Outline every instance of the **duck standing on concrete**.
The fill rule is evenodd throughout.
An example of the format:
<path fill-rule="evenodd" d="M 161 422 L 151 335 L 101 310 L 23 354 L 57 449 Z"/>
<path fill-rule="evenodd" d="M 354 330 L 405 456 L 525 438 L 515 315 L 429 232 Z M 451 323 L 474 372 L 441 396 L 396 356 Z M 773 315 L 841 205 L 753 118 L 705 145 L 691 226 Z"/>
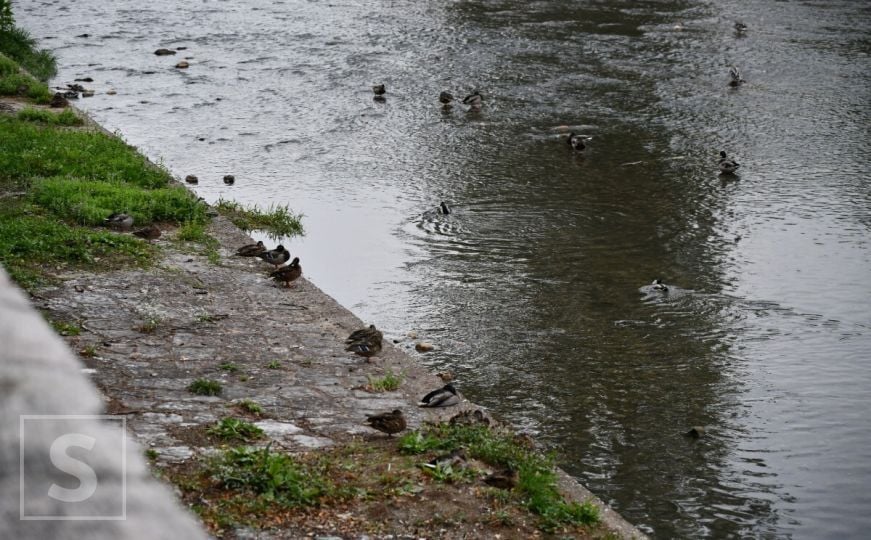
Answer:
<path fill-rule="evenodd" d="M 241 247 L 237 249 L 236 254 L 238 256 L 247 257 L 251 257 L 259 255 L 267 251 L 265 246 L 262 241 L 259 241 L 255 244 L 249 244 Z"/>
<path fill-rule="evenodd" d="M 381 333 L 377 330 L 374 324 L 366 328 L 356 330 L 350 334 L 348 338 L 344 342 L 349 345 L 355 342 L 370 339 L 376 336 Z"/>
<path fill-rule="evenodd" d="M 345 350 L 367 358 L 370 358 L 379 354 L 382 349 L 383 334 L 379 331 L 375 331 L 374 335 L 362 338 L 349 343 Z"/>
<path fill-rule="evenodd" d="M 397 409 L 391 412 L 372 415 L 367 415 L 366 424 L 375 429 L 391 436 L 406 429 L 406 420 L 401 411 Z"/>
<path fill-rule="evenodd" d="M 290 253 L 285 249 L 283 245 L 279 245 L 274 250 L 270 250 L 259 254 L 257 256 L 266 262 L 277 267 L 282 265 L 290 259 Z"/>
<path fill-rule="evenodd" d="M 302 274 L 302 270 L 299 262 L 299 258 L 295 257 L 289 265 L 282 267 L 270 273 L 270 276 L 277 282 L 285 283 L 283 284 L 289 288 L 292 282 L 299 278 Z"/>
<path fill-rule="evenodd" d="M 727 155 L 725 151 L 721 151 L 720 154 L 719 167 L 721 174 L 734 174 L 740 166 L 740 164 L 733 160 L 727 158 Z"/>

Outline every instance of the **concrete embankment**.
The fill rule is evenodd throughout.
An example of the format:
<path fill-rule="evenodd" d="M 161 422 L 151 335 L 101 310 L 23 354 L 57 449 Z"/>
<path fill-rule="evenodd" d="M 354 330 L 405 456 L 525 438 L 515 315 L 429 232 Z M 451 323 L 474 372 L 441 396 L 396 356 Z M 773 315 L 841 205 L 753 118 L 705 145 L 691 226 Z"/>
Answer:
<path fill-rule="evenodd" d="M 285 290 L 267 278 L 269 266 L 258 260 L 233 256 L 234 249 L 251 239 L 223 217 L 214 217 L 207 231 L 220 243 L 217 260 L 174 240 L 171 227 L 158 242 L 161 258 L 154 267 L 61 274 L 59 285 L 37 291 L 31 301 L 51 319 L 77 331 L 67 339 L 102 395 L 102 403 L 71 355 L 33 309 L 6 283 L 0 285 L 4 300 L 0 305 L 0 330 L 3 336 L 3 469 L 4 525 L 18 538 L 58 537 L 84 530 L 60 521 L 17 521 L 18 496 L 17 431 L 19 415 L 104 413 L 125 420 L 128 434 L 147 451 L 156 472 L 173 481 L 173 475 L 204 456 L 215 455 L 222 446 L 207 430 L 223 419 L 240 416 L 240 402 L 254 403 L 260 412 L 245 417 L 265 433 L 265 444 L 296 454 L 329 452 L 348 444 L 370 444 L 375 451 L 396 454 L 393 442 L 362 424 L 367 414 L 402 409 L 412 430 L 445 420 L 460 411 L 478 408 L 467 402 L 446 409 L 421 409 L 416 404 L 423 394 L 445 383 L 387 340 L 378 357 L 366 360 L 344 351 L 344 338 L 364 323 L 304 278 Z M 176 538 L 195 538 L 202 534 L 183 509 L 146 475 L 140 447 L 128 445 L 125 454 L 129 479 L 127 522 L 91 522 L 91 527 L 108 537 L 160 536 L 157 522 L 172 529 Z M 412 487 L 392 504 L 405 512 L 385 517 L 380 533 L 445 538 L 528 537 L 529 530 L 503 517 L 503 523 L 488 530 L 486 519 L 469 526 L 463 517 L 443 518 L 438 526 L 420 516 L 439 513 L 431 493 Z M 343 526 L 275 523 L 257 537 L 291 538 L 330 533 L 350 538 L 377 537 L 370 522 L 388 510 L 367 506 L 365 513 L 350 503 L 338 514 Z M 627 538 L 643 538 L 642 534 L 562 472 L 558 474 L 563 495 L 577 501 L 592 500 L 600 509 L 604 525 L 594 536 L 610 531 Z M 196 395 L 189 390 L 196 379 L 218 382 L 217 395 Z M 445 499 L 472 500 L 480 490 L 473 487 L 457 487 L 455 493 L 438 492 Z M 401 378 L 398 389 L 374 392 L 372 382 L 388 376 Z M 254 534 L 248 525 L 222 527 L 221 535 Z M 117 478 L 119 464 L 107 458 L 103 463 L 110 478 Z M 52 469 L 45 460 L 24 471 Z M 420 508 L 415 524 L 405 522 L 416 506 Z M 39 454 L 48 439 L 38 439 L 32 452 Z"/>

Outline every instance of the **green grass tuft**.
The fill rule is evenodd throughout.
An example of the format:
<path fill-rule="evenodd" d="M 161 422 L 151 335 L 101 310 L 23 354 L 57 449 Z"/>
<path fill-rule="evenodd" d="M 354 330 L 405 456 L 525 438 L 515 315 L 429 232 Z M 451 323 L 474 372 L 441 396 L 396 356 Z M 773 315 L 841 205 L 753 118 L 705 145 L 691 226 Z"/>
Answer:
<path fill-rule="evenodd" d="M 14 280 L 26 288 L 32 288 L 46 283 L 53 269 L 67 267 L 95 270 L 109 270 L 125 265 L 148 266 L 155 253 L 155 248 L 135 237 L 121 235 L 107 231 L 98 231 L 77 227 L 70 227 L 45 216 L 39 209 L 25 204 L 16 204 L 0 200 L 0 261 L 7 269 Z"/>
<path fill-rule="evenodd" d="M 30 73 L 41 81 L 46 82 L 56 75 L 56 60 L 53 54 L 47 50 L 36 49 L 37 42 L 26 30 L 9 25 L 0 31 L 0 52 L 19 64 Z"/>
<path fill-rule="evenodd" d="M 123 212 L 132 216 L 136 226 L 162 221 L 186 221 L 201 222 L 206 220 L 205 208 L 184 187 L 174 186 L 147 190 L 140 187 L 119 182 L 109 182 L 56 177 L 37 180 L 33 184 L 28 198 L 33 202 L 49 210 L 60 218 L 80 225 L 97 226 L 103 225 L 104 219 L 114 212 Z"/>
<path fill-rule="evenodd" d="M 21 71 L 17 63 L 6 56 L 0 55 L 0 95 L 29 97 L 39 103 L 44 104 L 50 102 L 53 95 L 46 85 Z"/>
<path fill-rule="evenodd" d="M 220 382 L 212 380 L 202 379 L 197 379 L 188 386 L 188 390 L 193 394 L 207 396 L 216 396 L 220 394 L 222 390 L 222 386 Z"/>
<path fill-rule="evenodd" d="M 35 177 L 76 177 L 101 182 L 124 182 L 132 185 L 150 189 L 165 187 L 172 181 L 172 175 L 150 163 L 132 148 L 119 139 L 100 132 L 77 130 L 58 130 L 0 115 L 0 186 L 6 180 L 25 180 Z"/>
<path fill-rule="evenodd" d="M 68 126 L 78 126 L 84 124 L 83 120 L 76 115 L 72 109 L 65 109 L 59 113 L 48 110 L 31 107 L 26 107 L 18 112 L 17 118 L 25 121 L 36 122 L 53 125 Z"/>
<path fill-rule="evenodd" d="M 236 404 L 238 408 L 242 410 L 251 414 L 258 415 L 262 414 L 263 410 L 261 405 L 251 400 L 246 399 L 240 401 Z"/>
<path fill-rule="evenodd" d="M 552 531 L 564 524 L 591 525 L 599 521 L 598 508 L 591 503 L 566 502 L 556 488 L 557 478 L 552 458 L 545 456 L 516 442 L 511 435 L 495 432 L 484 426 L 453 426 L 446 424 L 440 424 L 423 431 L 415 431 L 402 436 L 399 441 L 399 449 L 401 453 L 415 455 L 430 451 L 444 452 L 464 448 L 469 456 L 494 466 L 512 468 L 517 471 L 519 479 L 517 489 L 523 495 L 526 507 L 541 518 L 539 525 L 544 531 Z"/>
<path fill-rule="evenodd" d="M 233 223 L 244 231 L 259 230 L 265 231 L 277 237 L 287 237 L 303 235 L 304 231 L 301 221 L 302 215 L 294 215 L 287 206 L 271 206 L 266 212 L 250 207 L 246 207 L 239 203 L 222 199 L 217 202 L 216 207 L 219 212 L 229 218 Z"/>
<path fill-rule="evenodd" d="M 239 371 L 239 366 L 232 362 L 224 362 L 219 365 L 219 369 L 232 373 Z"/>
<path fill-rule="evenodd" d="M 330 489 L 328 482 L 316 471 L 298 462 L 289 454 L 270 452 L 269 446 L 263 449 L 241 448 L 229 449 L 211 463 L 212 476 L 225 488 L 249 493 L 260 499 L 290 507 L 317 505 L 319 501 Z"/>
<path fill-rule="evenodd" d="M 269 369 L 280 369 L 281 367 L 281 363 L 277 360 L 273 360 L 265 366 Z"/>
<path fill-rule="evenodd" d="M 375 392 L 382 392 L 393 391 L 399 388 L 404 378 L 402 374 L 395 374 L 392 370 L 388 369 L 387 373 L 381 377 L 374 377 L 368 376 L 368 383 L 367 388 Z"/>
<path fill-rule="evenodd" d="M 81 334 L 81 329 L 78 325 L 61 321 L 56 321 L 52 320 L 50 323 L 57 333 L 63 336 L 77 336 Z"/>
<path fill-rule="evenodd" d="M 258 439 L 264 436 L 263 430 L 253 424 L 243 420 L 228 417 L 221 420 L 206 431 L 211 435 L 217 436 L 223 440 L 249 442 Z"/>

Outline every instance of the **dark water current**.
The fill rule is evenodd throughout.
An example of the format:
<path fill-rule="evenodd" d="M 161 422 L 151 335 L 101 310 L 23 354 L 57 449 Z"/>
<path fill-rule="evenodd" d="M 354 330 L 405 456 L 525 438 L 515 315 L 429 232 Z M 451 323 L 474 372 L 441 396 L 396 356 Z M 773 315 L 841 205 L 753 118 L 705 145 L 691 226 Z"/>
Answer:
<path fill-rule="evenodd" d="M 359 315 L 398 336 L 412 330 L 439 346 L 424 362 L 456 372 L 464 392 L 557 449 L 565 468 L 635 523 L 658 538 L 861 538 L 871 529 L 871 290 L 869 140 L 871 121 L 871 4 L 859 1 L 552 1 L 422 2 L 398 1 L 23 1 L 15 2 L 17 19 L 60 56 L 59 83 L 90 75 L 98 95 L 79 105 L 178 175 L 198 174 L 200 196 L 263 204 L 286 203 L 304 213 L 308 236 L 289 242 L 310 279 Z M 442 89 L 461 95 L 480 88 L 486 102 L 482 113 L 442 112 L 435 98 Z M 585 156 L 574 155 L 559 136 L 559 125 L 593 136 Z M 741 163 L 740 178 L 720 178 L 715 165 L 721 149 Z M 736 90 L 727 86 L 730 65 L 739 66 L 747 83 Z M 680 434 L 693 425 L 706 425 L 708 436 L 691 441 Z M 667 295 L 645 287 L 657 275 L 673 286 Z M 456 209 L 450 217 L 426 213 L 443 199 Z M 370 84 L 387 84 L 387 102 L 373 102 Z M 156 57 L 155 48 L 187 46 L 176 57 Z M 738 18 L 750 27 L 742 36 L 732 26 Z M 235 173 L 237 185 L 226 188 L 220 178 Z M 189 55 L 187 71 L 171 67 Z"/>

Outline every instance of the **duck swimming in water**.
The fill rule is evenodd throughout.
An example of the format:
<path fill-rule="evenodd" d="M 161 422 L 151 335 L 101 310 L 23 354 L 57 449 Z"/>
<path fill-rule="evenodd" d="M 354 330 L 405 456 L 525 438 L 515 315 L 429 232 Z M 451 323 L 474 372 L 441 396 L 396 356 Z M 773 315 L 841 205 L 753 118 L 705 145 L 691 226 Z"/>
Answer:
<path fill-rule="evenodd" d="M 576 152 L 583 152 L 586 148 L 586 141 L 588 138 L 582 135 L 576 134 L 575 132 L 571 132 L 568 137 L 567 141 L 568 145 L 572 147 Z"/>
<path fill-rule="evenodd" d="M 725 151 L 720 152 L 719 168 L 722 174 L 734 174 L 740 166 L 740 164 L 733 160 L 727 159 L 727 155 Z"/>
<path fill-rule="evenodd" d="M 384 84 L 378 84 L 372 86 L 373 93 L 377 96 L 383 96 L 386 92 L 386 88 Z"/>
<path fill-rule="evenodd" d="M 467 96 L 463 99 L 463 103 L 469 105 L 470 107 L 469 111 L 480 111 L 482 107 L 483 101 L 482 97 L 478 90 L 475 90 L 473 93 Z"/>
<path fill-rule="evenodd" d="M 442 201 L 440 205 L 438 210 L 440 214 L 447 215 L 451 214 L 451 211 L 446 202 Z"/>
<path fill-rule="evenodd" d="M 740 72 L 736 66 L 732 66 L 729 73 L 731 79 L 729 85 L 733 87 L 737 87 L 745 83 L 744 79 L 741 76 Z"/>
<path fill-rule="evenodd" d="M 448 109 L 452 107 L 452 102 L 454 99 L 453 95 L 446 91 L 442 91 L 439 96 L 439 100 L 442 104 L 444 109 Z"/>
<path fill-rule="evenodd" d="M 746 24 L 740 21 L 736 21 L 734 24 L 734 28 L 737 33 L 741 33 L 745 32 L 748 28 Z"/>
<path fill-rule="evenodd" d="M 662 282 L 659 278 L 657 278 L 653 280 L 652 285 L 652 289 L 658 291 L 667 292 L 669 291 L 669 287 L 663 283 Z"/>

